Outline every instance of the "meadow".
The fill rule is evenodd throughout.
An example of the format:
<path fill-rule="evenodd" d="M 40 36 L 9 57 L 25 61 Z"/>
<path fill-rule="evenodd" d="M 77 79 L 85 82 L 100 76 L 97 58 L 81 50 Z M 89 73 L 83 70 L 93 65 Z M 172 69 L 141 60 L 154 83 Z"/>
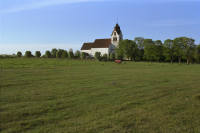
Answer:
<path fill-rule="evenodd" d="M 0 70 L 0 120 L 1 124 L 0 128 L 0 132 L 5 133 L 27 132 L 34 133 L 36 132 L 41 133 L 84 132 L 92 133 L 101 132 L 150 132 L 154 133 L 167 132 L 200 132 L 200 65 L 193 65 L 161 63 L 133 62 L 129 61 L 125 62 L 127 64 L 118 64 L 111 62 L 84 60 L 51 59 L 27 58 L 13 58 L 11 59 L 0 59 L 0 65 L 3 67 Z"/>

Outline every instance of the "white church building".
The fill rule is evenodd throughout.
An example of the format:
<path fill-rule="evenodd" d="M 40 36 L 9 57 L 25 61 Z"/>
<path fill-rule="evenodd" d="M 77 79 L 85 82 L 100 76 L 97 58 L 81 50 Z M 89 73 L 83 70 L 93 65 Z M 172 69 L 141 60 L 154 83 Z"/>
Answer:
<path fill-rule="evenodd" d="M 101 55 L 106 54 L 107 54 L 109 57 L 110 53 L 115 53 L 115 49 L 121 39 L 123 39 L 123 36 L 119 26 L 117 22 L 117 24 L 115 26 L 113 31 L 111 35 L 111 38 L 105 39 L 95 39 L 95 41 L 93 42 L 88 43 L 84 43 L 81 48 L 81 52 L 82 52 L 89 53 L 87 54 L 91 57 L 94 57 L 96 51 L 97 52 L 101 52 Z"/>

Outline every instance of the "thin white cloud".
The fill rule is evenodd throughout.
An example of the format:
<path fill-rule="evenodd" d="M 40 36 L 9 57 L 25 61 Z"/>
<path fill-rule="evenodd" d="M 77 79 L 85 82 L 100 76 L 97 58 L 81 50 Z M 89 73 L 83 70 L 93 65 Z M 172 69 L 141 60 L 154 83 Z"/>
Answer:
<path fill-rule="evenodd" d="M 12 2 L 8 0 L 3 0 L 1 1 L 0 2 L 2 10 L 1 8 L 0 13 L 1 14 L 15 12 L 23 11 L 28 10 L 42 8 L 48 6 L 58 5 L 72 3 L 88 2 L 92 2 L 107 1 L 105 0 L 37 0 L 18 2 L 20 1 L 12 1 Z"/>
<path fill-rule="evenodd" d="M 167 20 L 157 21 L 151 22 L 147 25 L 154 26 L 177 26 L 186 25 L 190 25 L 199 23 L 198 20 L 184 20 L 177 19 L 173 20 Z"/>

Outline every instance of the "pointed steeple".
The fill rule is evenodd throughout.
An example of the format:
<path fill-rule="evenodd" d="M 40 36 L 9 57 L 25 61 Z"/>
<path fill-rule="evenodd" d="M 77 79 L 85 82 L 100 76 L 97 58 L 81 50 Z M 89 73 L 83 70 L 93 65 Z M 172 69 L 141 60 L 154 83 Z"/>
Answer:
<path fill-rule="evenodd" d="M 119 23 L 117 23 L 114 28 L 113 33 L 112 31 L 112 35 L 115 30 L 119 36 L 121 32 L 120 27 L 118 24 Z"/>

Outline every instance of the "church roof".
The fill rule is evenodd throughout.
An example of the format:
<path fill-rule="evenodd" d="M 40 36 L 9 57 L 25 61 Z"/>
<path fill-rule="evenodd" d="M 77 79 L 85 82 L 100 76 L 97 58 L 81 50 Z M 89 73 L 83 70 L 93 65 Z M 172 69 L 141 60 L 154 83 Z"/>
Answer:
<path fill-rule="evenodd" d="M 113 33 L 112 31 L 112 35 L 115 30 L 119 36 L 121 32 L 120 27 L 118 24 L 119 23 L 117 23 L 114 28 Z"/>
<path fill-rule="evenodd" d="M 94 43 L 84 43 L 81 48 L 81 50 L 91 50 L 92 46 Z"/>
<path fill-rule="evenodd" d="M 93 48 L 108 48 L 109 47 L 111 43 L 111 39 L 95 39 L 94 43 L 92 47 Z"/>

